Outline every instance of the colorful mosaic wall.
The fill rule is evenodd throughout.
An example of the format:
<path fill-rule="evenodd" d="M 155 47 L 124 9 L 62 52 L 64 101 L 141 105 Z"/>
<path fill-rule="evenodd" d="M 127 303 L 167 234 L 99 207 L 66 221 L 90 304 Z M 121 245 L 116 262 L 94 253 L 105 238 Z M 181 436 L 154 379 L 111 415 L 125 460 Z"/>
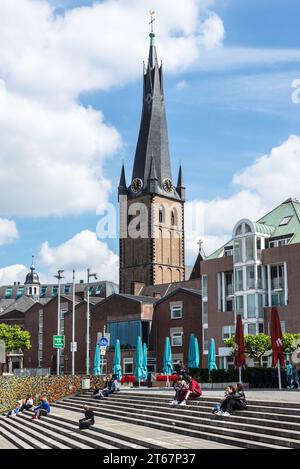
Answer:
<path fill-rule="evenodd" d="M 32 395 L 37 403 L 40 396 L 44 395 L 48 397 L 49 402 L 53 402 L 67 396 L 73 395 L 82 389 L 82 376 L 65 376 L 59 377 L 55 376 L 45 377 L 0 377 L 0 412 L 14 408 L 19 399 L 25 399 L 28 395 Z M 102 378 L 96 377 L 91 377 L 91 386 L 98 385 L 102 386 L 103 382 Z"/>

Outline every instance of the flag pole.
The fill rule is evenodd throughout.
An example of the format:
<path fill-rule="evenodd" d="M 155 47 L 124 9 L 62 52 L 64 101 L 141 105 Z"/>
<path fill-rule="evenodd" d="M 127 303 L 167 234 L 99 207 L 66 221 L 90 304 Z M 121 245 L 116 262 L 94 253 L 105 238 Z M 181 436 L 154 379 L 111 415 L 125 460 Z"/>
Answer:
<path fill-rule="evenodd" d="M 239 383 L 242 384 L 242 367 L 239 367 Z"/>

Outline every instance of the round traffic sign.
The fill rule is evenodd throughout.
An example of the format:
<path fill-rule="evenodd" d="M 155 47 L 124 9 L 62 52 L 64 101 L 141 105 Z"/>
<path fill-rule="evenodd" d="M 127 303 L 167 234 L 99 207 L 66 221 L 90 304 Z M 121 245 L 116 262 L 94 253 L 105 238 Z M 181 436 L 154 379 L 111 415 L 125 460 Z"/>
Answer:
<path fill-rule="evenodd" d="M 102 337 L 99 342 L 100 346 L 107 347 L 108 343 L 108 339 L 104 337 Z"/>

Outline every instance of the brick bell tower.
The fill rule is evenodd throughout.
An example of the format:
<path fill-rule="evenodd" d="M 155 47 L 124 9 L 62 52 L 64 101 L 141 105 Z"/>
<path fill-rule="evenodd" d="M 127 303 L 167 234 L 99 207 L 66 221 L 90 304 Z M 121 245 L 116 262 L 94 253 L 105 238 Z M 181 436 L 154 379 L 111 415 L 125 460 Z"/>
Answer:
<path fill-rule="evenodd" d="M 135 157 L 131 182 L 129 187 L 126 182 L 125 169 L 123 164 L 119 186 L 120 222 L 121 227 L 120 238 L 120 293 L 132 293 L 132 285 L 136 282 L 152 285 L 182 281 L 185 277 L 184 246 L 184 213 L 185 191 L 182 168 L 180 165 L 177 186 L 173 184 L 169 151 L 167 123 L 165 108 L 162 63 L 159 66 L 155 44 L 155 35 L 152 27 L 148 65 L 144 67 L 143 82 L 143 107 L 139 135 Z"/>

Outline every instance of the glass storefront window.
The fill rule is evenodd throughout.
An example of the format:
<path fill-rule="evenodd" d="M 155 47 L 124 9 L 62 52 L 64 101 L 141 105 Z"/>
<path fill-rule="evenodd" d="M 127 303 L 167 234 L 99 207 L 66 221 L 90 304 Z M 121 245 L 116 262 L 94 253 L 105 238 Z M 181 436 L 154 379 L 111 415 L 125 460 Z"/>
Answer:
<path fill-rule="evenodd" d="M 246 239 L 246 259 L 247 261 L 252 260 L 254 260 L 254 237 L 252 236 L 247 236 Z"/>
<path fill-rule="evenodd" d="M 235 270 L 235 290 L 238 291 L 243 291 L 243 268 L 239 268 Z"/>
<path fill-rule="evenodd" d="M 235 263 L 238 263 L 243 262 L 242 249 L 242 239 L 240 239 L 234 241 L 234 259 Z"/>
<path fill-rule="evenodd" d="M 121 347 L 126 348 L 135 348 L 136 346 L 138 336 L 142 336 L 142 325 L 141 321 L 126 321 L 122 322 L 112 322 L 108 324 L 110 335 L 111 333 L 110 342 L 111 346 L 114 347 L 118 338 L 119 338 Z"/>
<path fill-rule="evenodd" d="M 247 290 L 255 289 L 255 267 L 253 266 L 246 268 L 247 282 Z"/>
<path fill-rule="evenodd" d="M 256 308 L 255 303 L 256 295 L 254 294 L 252 294 L 247 296 L 247 317 L 250 318 L 255 318 L 256 316 Z"/>

